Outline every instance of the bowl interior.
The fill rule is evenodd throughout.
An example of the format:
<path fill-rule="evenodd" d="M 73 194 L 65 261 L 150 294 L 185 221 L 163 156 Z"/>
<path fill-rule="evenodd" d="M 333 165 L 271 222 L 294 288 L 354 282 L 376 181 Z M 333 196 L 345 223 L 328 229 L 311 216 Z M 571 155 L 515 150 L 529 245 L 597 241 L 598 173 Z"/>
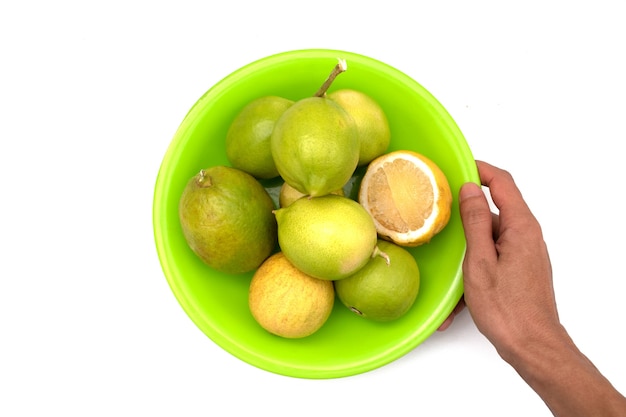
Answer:
<path fill-rule="evenodd" d="M 217 344 L 235 356 L 255 366 L 276 373 L 301 378 L 331 378 L 348 376 L 375 369 L 404 355 L 430 336 L 449 314 L 463 293 L 461 267 L 465 249 L 465 241 L 458 211 L 457 191 L 465 181 L 479 182 L 473 157 L 464 137 L 448 113 L 432 95 L 407 75 L 375 59 L 344 51 L 314 49 L 286 52 L 258 60 L 234 72 L 215 85 L 198 100 L 181 123 L 164 157 L 155 186 L 153 213 L 155 243 L 165 277 L 181 306 L 200 329 Z M 349 69 L 336 79 L 330 91 L 342 88 L 359 89 L 372 97 L 385 109 L 393 136 L 389 150 L 410 149 L 424 154 L 438 164 L 449 180 L 454 196 L 452 217 L 447 227 L 428 244 L 410 250 L 417 260 L 421 275 L 420 293 L 412 309 L 402 318 L 390 323 L 374 323 L 358 317 L 336 300 L 332 315 L 322 329 L 307 338 L 292 340 L 270 335 L 255 322 L 248 309 L 247 292 L 252 273 L 233 276 L 217 272 L 202 263 L 186 245 L 178 220 L 178 201 L 187 180 L 201 169 L 220 164 L 229 165 L 225 152 L 225 136 L 229 125 L 238 111 L 252 99 L 267 95 L 277 95 L 296 100 L 313 95 L 331 71 L 338 58 L 346 59 Z"/>

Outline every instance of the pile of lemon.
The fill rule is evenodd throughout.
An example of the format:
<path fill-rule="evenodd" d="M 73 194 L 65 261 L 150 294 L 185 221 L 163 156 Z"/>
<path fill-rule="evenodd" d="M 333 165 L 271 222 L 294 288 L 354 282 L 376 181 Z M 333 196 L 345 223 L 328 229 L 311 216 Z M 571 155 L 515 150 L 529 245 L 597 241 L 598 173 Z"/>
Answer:
<path fill-rule="evenodd" d="M 346 70 L 346 62 L 340 60 L 318 92 L 311 96 L 295 101 L 275 96 L 262 97 L 246 105 L 234 119 L 226 136 L 226 152 L 231 165 L 206 168 L 190 179 L 180 199 L 179 212 L 183 233 L 191 249 L 210 267 L 233 274 L 254 271 L 248 294 L 250 312 L 259 325 L 273 334 L 287 338 L 301 338 L 317 332 L 330 317 L 336 296 L 349 309 L 364 318 L 379 321 L 395 320 L 407 313 L 416 300 L 420 286 L 420 271 L 414 258 L 405 247 L 427 243 L 446 226 L 450 218 L 452 195 L 446 176 L 434 162 L 423 155 L 407 150 L 387 152 L 391 136 L 388 120 L 380 105 L 366 94 L 350 88 L 327 92 L 335 77 Z M 278 208 L 259 180 L 277 177 L 283 181 Z M 356 199 L 345 195 L 344 186 L 350 181 L 358 167 L 365 167 Z"/>

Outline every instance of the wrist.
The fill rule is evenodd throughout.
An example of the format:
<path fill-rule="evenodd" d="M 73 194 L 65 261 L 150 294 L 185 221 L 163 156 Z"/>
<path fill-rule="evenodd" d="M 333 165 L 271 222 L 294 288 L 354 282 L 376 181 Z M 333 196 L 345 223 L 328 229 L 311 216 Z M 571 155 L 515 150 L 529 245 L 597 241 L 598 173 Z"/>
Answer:
<path fill-rule="evenodd" d="M 580 353 L 576 346 L 563 326 L 557 324 L 549 329 L 545 328 L 541 332 L 532 334 L 528 333 L 524 333 L 511 337 L 504 342 L 496 346 L 496 348 L 500 356 L 515 369 L 519 372 L 530 371 L 534 368 L 539 367 L 543 368 L 547 364 L 553 364 L 555 365 L 564 360 Z"/>
<path fill-rule="evenodd" d="M 557 328 L 500 347 L 497 352 L 512 366 L 529 385 L 544 401 L 555 416 L 585 416 L 594 415 L 613 416 L 622 415 L 626 407 L 626 400 L 579 350 L 563 327 L 559 324 Z"/>

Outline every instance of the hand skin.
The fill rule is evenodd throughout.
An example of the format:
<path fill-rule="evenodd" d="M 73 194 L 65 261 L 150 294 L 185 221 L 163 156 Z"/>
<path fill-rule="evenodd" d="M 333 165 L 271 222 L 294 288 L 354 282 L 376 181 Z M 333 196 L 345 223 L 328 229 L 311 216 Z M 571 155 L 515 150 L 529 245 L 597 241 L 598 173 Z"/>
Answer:
<path fill-rule="evenodd" d="M 449 327 L 455 316 L 466 306 L 479 331 L 492 343 L 501 357 L 515 369 L 518 373 L 543 400 L 556 417 L 626 416 L 626 400 L 578 349 L 559 320 L 553 287 L 551 263 L 540 225 L 530 210 L 510 174 L 485 162 L 476 161 L 482 185 L 488 188 L 499 215 L 493 215 L 481 187 L 473 183 L 464 184 L 459 193 L 460 212 L 466 236 L 467 248 L 463 265 L 464 283 L 464 297 L 439 330 Z"/>

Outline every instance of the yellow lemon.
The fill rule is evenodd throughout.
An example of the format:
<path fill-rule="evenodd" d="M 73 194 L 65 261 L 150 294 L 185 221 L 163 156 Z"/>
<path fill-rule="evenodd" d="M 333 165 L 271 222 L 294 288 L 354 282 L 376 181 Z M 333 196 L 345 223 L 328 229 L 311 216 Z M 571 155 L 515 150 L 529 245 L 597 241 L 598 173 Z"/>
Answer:
<path fill-rule="evenodd" d="M 359 141 L 355 123 L 350 115 L 334 101 L 324 97 L 308 97 L 298 101 L 286 110 L 276 122 L 270 138 L 271 153 L 280 176 L 290 185 L 302 193 L 314 197 L 328 194 L 344 186 L 351 177 L 357 165 L 359 157 Z"/>
<path fill-rule="evenodd" d="M 349 89 L 340 89 L 328 94 L 328 98 L 336 102 L 350 114 L 355 122 L 360 142 L 360 149 L 358 165 L 361 166 L 367 164 L 377 157 L 385 153 L 389 145 L 391 137 L 391 133 L 387 117 L 382 108 L 373 98 L 360 91 Z"/>
<path fill-rule="evenodd" d="M 332 311 L 335 295 L 332 282 L 314 278 L 302 272 L 291 264 L 282 253 L 278 252 L 267 259 L 257 270 L 254 274 L 249 287 L 249 306 L 251 314 L 261 327 L 273 334 L 287 338 L 300 338 L 308 336 L 319 330 L 328 319 Z"/>
<path fill-rule="evenodd" d="M 321 197 L 306 197 L 298 199 L 288 206 L 275 211 L 278 228 L 278 242 L 283 253 L 296 267 L 307 274 L 320 279 L 335 280 L 344 278 L 352 274 L 365 265 L 373 253 L 377 242 L 376 230 L 372 219 L 360 204 L 350 198 L 329 194 Z"/>

